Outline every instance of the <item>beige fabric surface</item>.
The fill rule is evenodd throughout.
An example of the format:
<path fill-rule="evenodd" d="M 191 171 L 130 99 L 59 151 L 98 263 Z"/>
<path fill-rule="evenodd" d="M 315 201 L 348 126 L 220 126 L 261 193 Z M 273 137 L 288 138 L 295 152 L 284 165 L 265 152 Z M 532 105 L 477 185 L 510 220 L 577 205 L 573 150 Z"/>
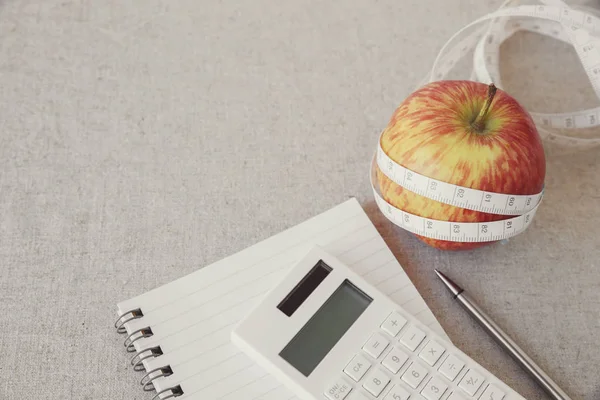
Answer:
<path fill-rule="evenodd" d="M 574 399 L 599 400 L 600 264 L 599 181 L 600 149 L 571 153 L 547 146 L 547 194 L 531 228 L 509 242 L 465 253 L 444 253 L 428 247 L 386 221 L 374 206 L 367 173 L 377 136 L 398 104 L 424 75 L 444 42 L 463 25 L 500 5 L 498 1 L 422 0 L 295 1 L 197 0 L 0 0 L 0 305 L 0 399 L 151 399 L 138 384 L 141 375 L 132 371 L 122 341 L 112 328 L 116 303 L 187 274 L 321 212 L 353 196 L 359 200 L 456 345 L 529 399 L 548 399 L 500 348 L 453 302 L 431 271 L 438 266 L 464 285 L 481 304 Z M 599 105 L 571 47 L 534 34 L 521 34 L 502 46 L 502 71 L 508 90 L 532 111 L 566 111 Z"/>

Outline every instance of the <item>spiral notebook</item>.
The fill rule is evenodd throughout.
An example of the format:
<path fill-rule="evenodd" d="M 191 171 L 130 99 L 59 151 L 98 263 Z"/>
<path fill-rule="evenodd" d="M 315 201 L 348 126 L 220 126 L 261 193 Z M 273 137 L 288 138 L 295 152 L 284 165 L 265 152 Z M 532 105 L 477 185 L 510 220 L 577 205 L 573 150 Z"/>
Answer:
<path fill-rule="evenodd" d="M 445 333 L 424 301 L 356 199 L 351 199 L 327 211 L 244 250 L 214 263 L 186 276 L 118 304 L 119 319 L 115 325 L 124 336 L 126 348 L 132 354 L 131 365 L 137 370 L 145 370 L 142 387 L 153 392 L 149 397 L 203 400 L 291 400 L 297 397 L 235 347 L 230 340 L 230 333 L 237 323 L 275 283 L 282 279 L 288 269 L 316 244 L 340 259 L 422 321 L 445 337 Z"/>

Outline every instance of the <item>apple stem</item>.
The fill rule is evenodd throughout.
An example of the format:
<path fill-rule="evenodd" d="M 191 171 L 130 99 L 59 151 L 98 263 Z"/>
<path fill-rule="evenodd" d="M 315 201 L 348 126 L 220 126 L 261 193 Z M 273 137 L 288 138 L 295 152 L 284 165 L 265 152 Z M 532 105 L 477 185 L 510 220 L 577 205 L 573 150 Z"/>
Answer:
<path fill-rule="evenodd" d="M 485 120 L 497 90 L 496 86 L 492 82 L 488 87 L 487 97 L 483 106 L 476 117 L 471 124 L 472 128 L 480 133 L 484 131 L 485 127 Z"/>

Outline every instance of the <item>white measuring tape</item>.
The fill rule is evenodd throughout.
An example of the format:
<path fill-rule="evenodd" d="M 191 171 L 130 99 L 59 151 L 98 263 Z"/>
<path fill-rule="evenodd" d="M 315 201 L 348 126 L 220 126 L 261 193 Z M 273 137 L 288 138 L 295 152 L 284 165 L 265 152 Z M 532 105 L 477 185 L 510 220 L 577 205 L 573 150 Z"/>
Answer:
<path fill-rule="evenodd" d="M 421 84 L 443 80 L 461 58 L 474 49 L 473 69 L 470 80 L 486 83 L 502 88 L 499 72 L 499 51 L 501 43 L 517 32 L 525 30 L 553 37 L 573 45 L 596 94 L 600 97 L 600 19 L 590 11 L 577 10 L 570 7 L 560 0 L 544 0 L 538 5 L 518 5 L 518 0 L 508 0 L 496 11 L 474 21 L 457 32 L 443 47 L 436 59 L 429 75 Z M 458 242 L 485 242 L 507 239 L 524 231 L 530 224 L 542 200 L 543 192 L 527 196 L 488 192 L 460 186 L 430 178 L 407 169 L 392 160 L 383 150 L 379 139 L 374 164 L 392 181 L 403 188 L 422 196 L 447 204 L 471 210 L 514 217 L 498 221 L 477 223 L 434 220 L 411 214 L 393 206 L 383 198 L 374 184 L 374 167 L 371 172 L 371 183 L 376 203 L 384 215 L 394 224 L 415 234 L 430 238 Z M 558 133 L 552 129 L 574 130 L 600 126 L 600 107 L 591 109 L 566 113 L 549 114 L 530 112 L 541 138 L 563 146 L 580 149 L 600 145 L 600 138 L 575 137 Z M 466 35 L 464 34 L 484 22 L 490 23 Z"/>
<path fill-rule="evenodd" d="M 375 169 L 371 170 L 371 183 L 376 203 L 383 214 L 396 225 L 415 234 L 435 239 L 457 242 L 488 242 L 506 239 L 522 232 L 529 226 L 542 200 L 543 192 L 535 195 L 509 195 L 472 189 L 455 185 L 429 178 L 407 169 L 392 161 L 379 146 L 375 160 L 376 164 L 383 173 L 394 182 L 406 189 L 431 199 L 468 209 L 504 215 L 524 213 L 515 217 L 498 221 L 474 223 L 470 222 L 455 222 L 430 219 L 406 212 L 390 204 L 382 197 L 374 184 Z"/>

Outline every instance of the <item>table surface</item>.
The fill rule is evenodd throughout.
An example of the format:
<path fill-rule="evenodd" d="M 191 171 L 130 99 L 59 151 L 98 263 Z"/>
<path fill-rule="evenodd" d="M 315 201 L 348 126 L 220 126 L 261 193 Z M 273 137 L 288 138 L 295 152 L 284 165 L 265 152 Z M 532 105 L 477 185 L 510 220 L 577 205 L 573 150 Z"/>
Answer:
<path fill-rule="evenodd" d="M 449 253 L 432 249 L 385 220 L 374 205 L 367 173 L 378 135 L 397 106 L 423 77 L 443 44 L 460 27 L 500 5 L 498 1 L 425 0 L 285 1 L 111 0 L 0 0 L 0 303 L 0 399 L 150 399 L 154 394 L 143 392 L 113 325 L 116 303 L 188 274 L 356 196 L 455 344 L 528 399 L 547 398 L 519 367 L 455 304 L 431 273 L 434 266 L 446 271 L 464 285 L 481 304 L 574 399 L 600 399 L 598 334 L 600 330 L 599 167 L 598 149 L 570 153 L 547 145 L 547 193 L 531 228 L 508 242 L 469 252 Z M 526 32 L 510 39 L 502 48 L 503 87 L 532 111 L 569 111 L 597 105 L 597 101 L 571 46 Z"/>

